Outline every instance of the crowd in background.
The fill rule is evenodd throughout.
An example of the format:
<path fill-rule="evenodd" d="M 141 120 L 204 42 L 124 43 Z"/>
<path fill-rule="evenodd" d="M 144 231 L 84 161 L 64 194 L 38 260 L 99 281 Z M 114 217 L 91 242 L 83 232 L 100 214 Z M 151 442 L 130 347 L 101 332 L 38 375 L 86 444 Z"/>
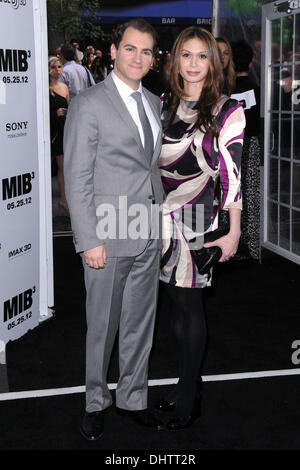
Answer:
<path fill-rule="evenodd" d="M 111 58 L 110 53 L 102 50 L 92 45 L 88 45 L 84 48 L 84 52 L 80 50 L 79 42 L 71 41 L 68 46 L 74 48 L 74 61 L 78 64 L 89 70 L 96 84 L 104 80 L 109 73 L 113 70 L 113 61 Z M 158 49 L 154 60 L 153 65 L 148 74 L 148 76 L 143 79 L 143 85 L 155 94 L 161 95 L 165 90 L 167 79 L 168 64 L 170 60 L 170 51 L 163 51 Z M 65 45 L 61 44 L 55 49 L 49 50 L 49 59 L 55 57 L 63 61 L 62 49 Z"/>
<path fill-rule="evenodd" d="M 109 57 L 103 56 L 102 52 L 99 48 L 95 49 L 94 45 L 88 45 L 83 52 L 79 49 L 79 44 L 76 42 L 72 42 L 67 45 L 74 49 L 74 59 L 76 63 L 88 69 L 91 73 L 94 79 L 95 83 L 98 83 L 104 79 L 112 68 L 112 63 Z M 49 51 L 49 57 L 56 57 L 62 61 L 62 55 L 61 51 L 64 46 L 64 43 L 53 50 Z"/>

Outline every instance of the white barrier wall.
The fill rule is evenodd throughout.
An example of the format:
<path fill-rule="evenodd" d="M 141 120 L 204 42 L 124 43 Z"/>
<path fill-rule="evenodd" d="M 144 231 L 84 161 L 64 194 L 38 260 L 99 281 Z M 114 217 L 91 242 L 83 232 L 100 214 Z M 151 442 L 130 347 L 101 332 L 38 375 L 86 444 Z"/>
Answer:
<path fill-rule="evenodd" d="M 49 143 L 47 63 L 46 0 L 0 0 L 0 236 L 0 341 L 7 342 L 18 338 L 38 325 L 41 317 L 48 315 L 48 306 L 53 306 L 52 252 L 51 201 L 51 184 Z"/>

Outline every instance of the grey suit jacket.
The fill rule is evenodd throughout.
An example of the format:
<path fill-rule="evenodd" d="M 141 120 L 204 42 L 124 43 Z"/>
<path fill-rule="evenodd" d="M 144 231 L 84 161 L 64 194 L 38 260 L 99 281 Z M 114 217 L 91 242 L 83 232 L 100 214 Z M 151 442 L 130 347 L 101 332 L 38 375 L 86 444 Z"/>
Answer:
<path fill-rule="evenodd" d="M 158 136 L 151 162 L 147 160 L 137 127 L 120 96 L 110 74 L 104 81 L 84 91 L 72 99 L 67 116 L 64 137 L 64 171 L 66 195 L 70 211 L 75 247 L 76 251 L 81 252 L 105 244 L 108 256 L 134 256 L 143 251 L 147 243 L 147 238 L 130 239 L 124 232 L 124 210 L 120 215 L 120 196 L 126 197 L 128 208 L 135 204 L 143 204 L 147 209 L 149 218 L 151 217 L 152 199 L 158 204 L 162 203 L 164 195 L 157 161 L 161 148 L 161 129 Z M 96 229 L 100 219 L 95 213 L 100 204 L 103 209 L 103 203 L 115 208 L 117 228 L 113 237 L 99 239 Z M 161 125 L 160 116 L 161 106 L 160 99 L 144 88 L 143 90 L 160 127 Z M 126 226 L 135 219 L 132 216 L 127 218 Z M 119 221 L 122 227 L 120 231 Z"/>

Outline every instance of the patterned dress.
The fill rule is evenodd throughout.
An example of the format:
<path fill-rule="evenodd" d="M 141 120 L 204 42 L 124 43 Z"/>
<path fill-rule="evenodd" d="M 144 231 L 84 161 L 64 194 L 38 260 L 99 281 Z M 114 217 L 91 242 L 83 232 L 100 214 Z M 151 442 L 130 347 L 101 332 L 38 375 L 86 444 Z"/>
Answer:
<path fill-rule="evenodd" d="M 163 185 L 167 196 L 163 206 L 163 246 L 161 272 L 160 279 L 166 283 L 180 287 L 201 288 L 211 285 L 211 272 L 204 275 L 199 274 L 190 253 L 191 244 L 196 239 L 203 237 L 203 233 L 216 229 L 218 225 L 218 211 L 220 206 L 225 210 L 232 208 L 242 208 L 240 181 L 241 156 L 245 123 L 245 119 L 242 106 L 235 100 L 221 97 L 216 113 L 220 136 L 216 138 L 195 128 L 195 122 L 197 118 L 196 102 L 181 101 L 171 127 L 166 129 L 163 136 L 163 144 L 159 162 Z"/>

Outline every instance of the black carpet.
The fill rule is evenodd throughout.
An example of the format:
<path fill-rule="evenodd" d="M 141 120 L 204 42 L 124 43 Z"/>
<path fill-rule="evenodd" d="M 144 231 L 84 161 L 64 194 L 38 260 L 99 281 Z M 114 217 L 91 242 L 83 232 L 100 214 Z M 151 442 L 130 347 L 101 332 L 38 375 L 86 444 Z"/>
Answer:
<path fill-rule="evenodd" d="M 104 437 L 96 443 L 86 442 L 77 431 L 84 408 L 84 394 L 79 394 L 7 401 L 0 401 L 1 431 L 0 449 L 55 450 L 98 449 L 113 450 L 190 449 L 195 450 L 300 449 L 300 411 L 299 406 L 300 376 L 279 377 L 203 383 L 203 416 L 190 428 L 176 433 L 156 432 L 142 428 L 117 415 L 113 407 L 107 413 Z M 205 299 L 209 337 L 203 375 L 208 375 L 297 368 L 291 361 L 293 340 L 300 339 L 300 325 L 299 266 L 264 250 L 261 264 L 253 261 L 231 261 L 218 266 L 214 278 L 214 287 L 207 290 Z M 21 338 L 7 344 L 7 365 L 9 392 L 85 385 L 85 297 L 81 259 L 75 255 L 71 238 L 54 238 L 55 316 Z M 151 355 L 149 379 L 158 379 L 178 377 L 170 335 L 171 314 L 161 285 L 154 344 Z M 109 382 L 116 382 L 118 375 L 117 349 L 116 345 L 109 373 Z M 168 390 L 169 386 L 149 388 L 149 398 L 151 405 Z"/>
<path fill-rule="evenodd" d="M 109 409 L 105 417 L 105 433 L 101 440 L 91 443 L 84 440 L 78 431 L 81 418 L 81 411 L 84 406 L 84 396 L 81 394 L 0 402 L 0 412 L 3 419 L 1 427 L 1 449 L 38 450 L 81 450 L 88 449 L 111 450 L 155 450 L 159 449 L 178 450 L 252 450 L 256 449 L 275 450 L 300 449 L 300 411 L 299 406 L 300 382 L 298 377 L 286 377 L 209 383 L 204 383 L 203 412 L 202 416 L 192 427 L 176 432 L 156 432 L 142 427 L 116 414 L 114 408 Z M 151 402 L 159 398 L 166 387 L 150 389 Z"/>

